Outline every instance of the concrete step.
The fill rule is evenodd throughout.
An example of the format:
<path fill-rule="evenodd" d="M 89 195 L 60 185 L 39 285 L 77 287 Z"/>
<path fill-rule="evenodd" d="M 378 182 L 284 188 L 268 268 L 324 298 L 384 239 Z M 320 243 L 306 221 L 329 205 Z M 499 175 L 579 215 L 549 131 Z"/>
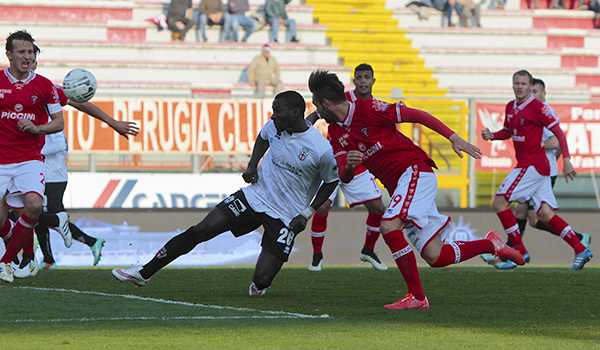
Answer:
<path fill-rule="evenodd" d="M 439 80 L 439 86 L 448 88 L 453 87 L 486 88 L 503 88 L 512 86 L 511 78 L 516 69 L 512 68 L 499 68 L 495 69 L 487 68 L 457 67 L 441 67 L 436 70 L 433 76 Z M 532 72 L 536 77 L 542 78 L 548 87 L 557 87 L 569 89 L 594 86 L 600 86 L 600 70 L 596 68 L 582 69 L 574 71 L 571 69 L 538 69 Z"/>
<path fill-rule="evenodd" d="M 260 53 L 261 44 L 206 43 L 202 44 L 188 43 L 142 43 L 138 44 L 70 41 L 55 41 L 39 40 L 38 44 L 42 50 L 40 61 L 48 60 L 53 61 L 67 60 L 83 62 L 109 58 L 111 62 L 150 62 L 197 63 L 206 62 L 239 63 L 249 64 L 252 58 Z M 272 45 L 272 53 L 280 63 L 294 64 L 331 65 L 338 65 L 338 59 L 337 48 L 332 47 L 290 44 Z"/>
<path fill-rule="evenodd" d="M 76 67 L 84 67 L 92 72 L 98 81 L 123 82 L 133 82 L 156 83 L 160 82 L 179 83 L 200 83 L 209 85 L 218 78 L 218 82 L 233 85 L 238 82 L 248 82 L 246 71 L 248 64 L 244 63 L 237 64 L 229 63 L 186 63 L 182 64 L 166 62 L 154 62 L 150 63 L 132 62 L 88 61 L 69 61 L 63 60 L 59 61 L 41 60 L 38 66 L 39 73 L 54 81 L 60 82 L 67 72 Z M 315 65 L 293 65 L 282 63 L 281 68 L 281 79 L 284 83 L 297 84 L 306 84 L 310 73 L 315 69 Z M 320 65 L 323 69 L 335 70 L 339 75 L 341 79 L 350 80 L 350 70 L 339 66 L 328 66 Z"/>
<path fill-rule="evenodd" d="M 452 28 L 413 28 L 405 35 L 413 41 L 413 46 L 417 48 L 440 47 L 475 48 L 475 49 L 484 48 L 538 49 L 555 48 L 587 48 L 591 50 L 600 50 L 600 32 L 580 29 L 558 29 L 554 28 L 546 29 L 514 30 L 486 29 Z"/>
<path fill-rule="evenodd" d="M 51 0 L 45 1 L 33 0 L 28 2 L 20 1 L 4 1 L 0 3 L 0 10 L 3 20 L 9 19 L 16 22 L 35 22 L 58 23 L 62 22 L 77 23 L 106 23 L 111 20 L 131 20 L 133 17 L 134 2 L 121 0 L 117 1 L 61 1 Z"/>
<path fill-rule="evenodd" d="M 574 50 L 542 49 L 538 50 L 534 49 L 527 50 L 521 49 L 517 50 L 507 49 L 466 49 L 444 48 L 425 48 L 420 50 L 420 57 L 425 60 L 425 66 L 434 69 L 442 67 L 454 67 L 493 68 L 511 68 L 516 71 L 521 67 L 525 67 L 533 72 L 538 69 L 549 69 L 572 68 L 581 66 L 590 67 L 598 67 L 598 58 L 592 50 Z"/>

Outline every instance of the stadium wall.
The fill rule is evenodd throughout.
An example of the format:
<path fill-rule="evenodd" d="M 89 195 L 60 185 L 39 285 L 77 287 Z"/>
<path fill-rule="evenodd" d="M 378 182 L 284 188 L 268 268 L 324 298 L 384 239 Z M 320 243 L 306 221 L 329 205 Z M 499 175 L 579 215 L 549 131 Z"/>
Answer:
<path fill-rule="evenodd" d="M 156 250 L 160 248 L 168 238 L 175 234 L 175 230 L 183 230 L 199 222 L 208 213 L 207 209 L 198 210 L 190 209 L 140 209 L 122 210 L 110 209 L 92 210 L 69 210 L 72 222 L 82 219 L 92 219 L 116 225 L 139 226 L 139 232 L 131 231 L 129 245 L 136 247 L 136 235 L 151 232 L 172 232 L 171 234 L 161 235 Z M 323 266 L 368 266 L 359 260 L 358 255 L 364 241 L 365 233 L 364 229 L 367 212 L 362 209 L 342 209 L 334 208 L 329 216 L 328 229 L 323 247 L 324 259 Z M 531 266 L 554 265 L 571 266 L 574 256 L 571 248 L 559 238 L 546 232 L 527 227 L 524 241 L 532 256 Z M 495 230 L 505 237 L 498 219 L 490 208 L 480 210 L 442 210 L 443 214 L 451 216 L 455 227 L 454 238 L 458 240 L 471 239 L 484 236 L 488 230 Z M 592 234 L 591 251 L 600 239 L 597 232 L 599 210 L 575 211 L 568 210 L 558 213 L 578 231 Z M 305 230 L 296 238 L 295 249 L 287 266 L 308 266 L 312 257 L 312 250 L 309 230 Z M 375 250 L 388 266 L 393 267 L 394 263 L 387 247 L 381 238 L 377 243 Z M 111 253 L 109 249 L 104 251 L 100 266 L 115 266 L 115 261 L 111 261 Z M 237 263 L 226 263 L 226 265 L 252 265 L 257 254 Z M 461 264 L 468 265 L 482 265 L 483 261 L 477 257 Z M 131 264 L 146 262 L 141 258 L 137 258 L 131 253 Z M 600 266 L 600 259 L 590 261 L 587 266 Z M 54 244 L 53 248 L 57 253 L 65 248 L 59 244 Z M 420 266 L 427 266 L 422 259 L 418 258 Z M 110 248 L 110 241 L 107 240 L 106 248 Z M 190 265 L 201 265 L 200 261 Z M 84 246 L 75 242 L 74 246 Z M 114 247 L 120 249 L 126 247 Z"/>

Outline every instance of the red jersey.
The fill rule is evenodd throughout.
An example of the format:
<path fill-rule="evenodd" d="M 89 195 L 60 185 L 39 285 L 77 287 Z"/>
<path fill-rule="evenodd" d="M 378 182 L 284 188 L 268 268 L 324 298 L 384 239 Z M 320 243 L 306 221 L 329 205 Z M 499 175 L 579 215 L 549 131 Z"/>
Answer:
<path fill-rule="evenodd" d="M 434 161 L 419 147 L 397 129 L 396 124 L 403 122 L 420 122 L 447 137 L 451 136 L 453 132 L 440 122 L 425 112 L 406 107 L 402 102 L 391 104 L 376 100 L 364 100 L 358 99 L 354 102 L 350 102 L 348 114 L 343 122 L 330 124 L 328 130 L 328 137 L 333 148 L 335 157 L 345 156 L 349 150 L 360 150 L 363 154 L 362 163 L 372 174 L 378 178 L 389 191 L 393 191 L 399 179 L 408 167 L 418 164 L 436 168 Z"/>
<path fill-rule="evenodd" d="M 543 127 L 550 129 L 559 123 L 559 122 L 548 106 L 536 99 L 532 95 L 525 101 L 518 106 L 516 100 L 510 101 L 507 105 L 505 111 L 506 116 L 502 134 L 511 137 L 513 141 L 515 149 L 517 162 L 517 168 L 524 168 L 533 165 L 540 174 L 550 176 L 550 167 L 543 143 L 542 139 L 543 131 Z M 568 149 L 565 154 L 568 154 Z"/>
<path fill-rule="evenodd" d="M 354 89 L 350 91 L 346 91 L 345 93 L 346 97 L 349 102 L 354 102 L 359 99 L 361 99 L 354 93 Z M 367 169 L 361 164 L 356 164 L 354 170 L 354 176 L 361 174 L 367 171 Z M 371 94 L 370 100 L 374 100 L 374 98 Z"/>
<path fill-rule="evenodd" d="M 59 103 L 57 91 L 53 83 L 48 79 L 33 72 L 24 80 L 19 81 L 9 74 L 8 69 L 4 69 L 0 74 L 0 164 L 7 164 L 18 163 L 33 160 L 43 160 L 41 152 L 44 142 L 44 136 L 19 131 L 17 124 L 19 119 L 29 119 L 36 125 L 42 125 L 48 123 L 48 113 L 45 109 L 45 105 Z"/>

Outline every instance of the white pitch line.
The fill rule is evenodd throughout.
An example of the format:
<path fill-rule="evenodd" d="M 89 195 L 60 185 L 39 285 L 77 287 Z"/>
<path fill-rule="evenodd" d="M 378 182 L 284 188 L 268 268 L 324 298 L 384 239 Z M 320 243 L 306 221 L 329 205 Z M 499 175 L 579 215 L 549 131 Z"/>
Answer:
<path fill-rule="evenodd" d="M 189 306 L 193 307 L 241 311 L 262 313 L 272 315 L 279 315 L 286 316 L 290 318 L 329 318 L 329 315 L 325 314 L 321 315 L 311 315 L 278 311 L 267 311 L 255 309 L 224 306 L 199 304 L 186 302 L 153 298 L 143 297 L 133 295 L 113 294 L 100 292 L 88 291 L 82 291 L 70 289 L 54 288 L 32 287 L 20 286 L 22 287 L 14 287 L 20 289 L 25 289 L 43 291 L 52 291 L 79 294 L 83 294 L 131 299 L 145 301 L 167 304 Z"/>
<path fill-rule="evenodd" d="M 175 320 L 215 320 L 238 319 L 293 319 L 299 317 L 288 315 L 284 315 L 280 316 L 185 316 L 163 317 L 115 317 L 111 318 L 107 317 L 94 318 L 50 319 L 40 320 L 30 319 L 12 320 L 5 322 L 0 321 L 0 323 L 50 323 L 73 322 L 90 322 L 111 321 L 154 320 L 166 321 Z"/>

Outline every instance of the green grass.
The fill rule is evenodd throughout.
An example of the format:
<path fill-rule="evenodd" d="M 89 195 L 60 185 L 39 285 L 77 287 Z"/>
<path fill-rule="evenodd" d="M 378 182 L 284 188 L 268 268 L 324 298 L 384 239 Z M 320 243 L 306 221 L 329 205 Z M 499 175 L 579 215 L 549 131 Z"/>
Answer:
<path fill-rule="evenodd" d="M 284 268 L 264 297 L 249 297 L 247 293 L 254 269 L 249 268 L 167 268 L 156 274 L 148 285 L 142 288 L 114 280 L 108 269 L 63 269 L 41 272 L 35 277 L 0 286 L 0 319 L 1 349 L 213 349 L 464 349 L 471 348 L 494 349 L 600 349 L 600 268 L 590 268 L 572 273 L 565 268 L 520 268 L 509 273 L 485 267 L 420 268 L 421 278 L 430 303 L 429 310 L 384 310 L 383 305 L 400 299 L 406 292 L 405 284 L 396 268 L 381 272 L 365 268 L 327 268 L 317 273 L 301 268 Z"/>

